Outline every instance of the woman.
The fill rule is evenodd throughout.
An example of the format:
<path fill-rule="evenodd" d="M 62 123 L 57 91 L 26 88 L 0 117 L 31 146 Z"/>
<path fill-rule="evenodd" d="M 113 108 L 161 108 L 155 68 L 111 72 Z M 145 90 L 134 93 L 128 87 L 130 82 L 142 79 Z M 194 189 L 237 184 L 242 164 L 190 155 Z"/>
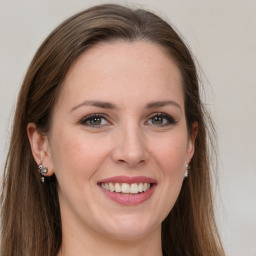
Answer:
<path fill-rule="evenodd" d="M 21 89 L 15 116 L 13 133 L 6 165 L 2 196 L 2 255 L 39 255 L 162 255 L 224 255 L 214 219 L 209 168 L 209 155 L 206 142 L 207 136 L 206 115 L 200 100 L 196 69 L 190 52 L 172 27 L 156 15 L 144 10 L 134 10 L 116 5 L 100 5 L 82 12 L 68 19 L 49 35 L 37 52 L 29 68 Z"/>

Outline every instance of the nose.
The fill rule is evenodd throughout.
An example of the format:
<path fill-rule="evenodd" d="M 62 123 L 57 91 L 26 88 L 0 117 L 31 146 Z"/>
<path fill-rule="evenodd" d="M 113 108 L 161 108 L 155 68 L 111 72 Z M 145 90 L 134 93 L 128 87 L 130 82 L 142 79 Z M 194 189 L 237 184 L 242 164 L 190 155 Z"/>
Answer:
<path fill-rule="evenodd" d="M 139 127 L 134 126 L 136 127 L 128 127 L 118 132 L 118 134 L 114 142 L 114 148 L 112 153 L 112 157 L 114 161 L 118 164 L 121 164 L 127 167 L 132 168 L 143 165 L 145 163 L 146 163 L 149 157 L 144 137 L 139 128 Z"/>

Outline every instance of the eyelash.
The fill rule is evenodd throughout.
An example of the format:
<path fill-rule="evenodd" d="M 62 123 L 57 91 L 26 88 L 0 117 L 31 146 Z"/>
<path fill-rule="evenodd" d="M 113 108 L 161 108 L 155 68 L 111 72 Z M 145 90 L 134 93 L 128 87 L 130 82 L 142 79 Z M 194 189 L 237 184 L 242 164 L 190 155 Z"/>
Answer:
<path fill-rule="evenodd" d="M 102 114 L 92 114 L 82 118 L 79 122 L 82 126 L 83 125 L 89 126 L 95 128 L 100 128 L 103 126 L 109 125 L 107 124 L 91 124 L 87 122 L 89 122 L 96 118 L 96 119 L 100 119 L 102 123 L 103 118 L 107 123 L 112 124 L 108 121 L 108 117 L 106 115 Z M 174 125 L 178 122 L 176 121 L 175 121 L 173 117 L 164 113 L 152 113 L 152 114 L 148 116 L 148 118 L 146 122 L 147 123 L 155 117 L 159 117 L 164 119 L 167 120 L 167 123 L 163 124 L 145 124 L 147 125 L 151 125 L 159 127 L 163 127 L 171 125 Z"/>
<path fill-rule="evenodd" d="M 87 116 L 86 116 L 82 118 L 79 122 L 82 126 L 83 125 L 90 126 L 95 128 L 99 128 L 106 125 L 106 124 L 101 125 L 103 124 L 98 125 L 88 124 L 87 122 L 91 121 L 96 118 L 99 119 L 103 120 L 101 119 L 103 119 L 107 121 L 109 124 L 110 122 L 108 120 L 107 116 L 106 116 L 103 114 L 92 114 Z"/>
<path fill-rule="evenodd" d="M 158 113 L 153 113 L 148 117 L 148 121 L 147 122 L 150 120 L 153 121 L 151 120 L 155 117 L 159 117 L 167 120 L 167 123 L 163 124 L 157 124 L 159 125 L 151 124 L 149 125 L 154 125 L 159 127 L 163 127 L 171 125 L 175 125 L 177 122 L 178 121 L 174 121 L 176 120 L 171 116 L 161 112 Z"/>

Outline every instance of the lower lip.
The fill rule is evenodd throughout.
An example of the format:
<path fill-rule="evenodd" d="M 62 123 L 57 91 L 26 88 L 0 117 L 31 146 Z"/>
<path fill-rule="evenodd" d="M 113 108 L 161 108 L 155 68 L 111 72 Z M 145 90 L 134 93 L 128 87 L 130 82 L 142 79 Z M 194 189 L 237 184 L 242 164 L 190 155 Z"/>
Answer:
<path fill-rule="evenodd" d="M 110 199 L 113 201 L 114 201 L 119 204 L 128 206 L 137 205 L 142 203 L 149 199 L 152 195 L 155 189 L 156 185 L 154 183 L 150 188 L 150 189 L 145 192 L 140 193 L 136 194 L 124 194 L 113 192 L 111 192 L 105 189 L 100 187 L 100 188 L 105 195 Z"/>

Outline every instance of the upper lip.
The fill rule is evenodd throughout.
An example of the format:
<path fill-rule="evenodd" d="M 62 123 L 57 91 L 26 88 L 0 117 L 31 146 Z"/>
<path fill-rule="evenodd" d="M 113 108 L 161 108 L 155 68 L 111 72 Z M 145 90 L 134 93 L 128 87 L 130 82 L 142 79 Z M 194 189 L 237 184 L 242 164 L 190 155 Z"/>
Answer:
<path fill-rule="evenodd" d="M 115 177 L 110 177 L 99 181 L 98 183 L 111 183 L 109 182 L 116 183 L 125 183 L 129 184 L 138 183 L 157 183 L 155 179 L 149 177 L 143 176 L 137 176 L 133 177 L 125 176 L 113 176 Z"/>

